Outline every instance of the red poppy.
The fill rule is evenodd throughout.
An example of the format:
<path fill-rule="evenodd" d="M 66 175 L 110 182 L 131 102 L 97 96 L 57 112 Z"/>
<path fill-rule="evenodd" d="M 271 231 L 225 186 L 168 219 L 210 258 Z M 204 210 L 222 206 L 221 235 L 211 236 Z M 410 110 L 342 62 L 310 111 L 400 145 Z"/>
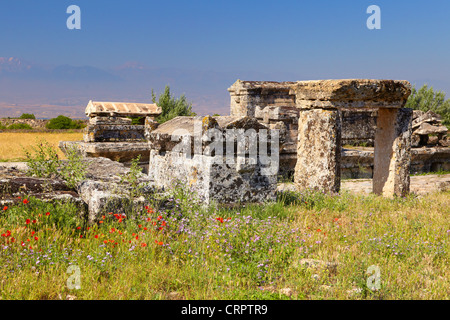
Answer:
<path fill-rule="evenodd" d="M 144 230 L 147 230 L 147 227 L 144 227 Z"/>
<path fill-rule="evenodd" d="M 8 208 L 8 206 L 4 206 L 3 209 L 3 211 L 6 211 Z"/>
<path fill-rule="evenodd" d="M 36 241 L 39 239 L 36 235 L 34 238 L 35 242 Z"/>
<path fill-rule="evenodd" d="M 94 238 L 98 239 L 99 236 L 97 235 L 95 235 Z"/>
<path fill-rule="evenodd" d="M 106 244 L 109 242 L 106 240 L 102 241 Z"/>
<path fill-rule="evenodd" d="M 139 224 L 138 227 L 141 228 L 143 226 Z"/>
<path fill-rule="evenodd" d="M 80 238 L 84 237 L 82 236 L 84 235 L 80 235 Z"/>
<path fill-rule="evenodd" d="M 221 217 L 215 219 L 219 221 L 222 223 L 223 223 L 223 218 Z"/>
<path fill-rule="evenodd" d="M 147 221 L 151 221 L 151 220 L 150 216 L 148 219 L 147 217 Z"/>
<path fill-rule="evenodd" d="M 35 233 L 35 231 L 33 231 L 32 230 L 31 235 L 34 235 Z"/>
<path fill-rule="evenodd" d="M 49 216 L 50 214 L 50 212 L 48 212 L 44 215 Z"/>
<path fill-rule="evenodd" d="M 27 204 L 30 202 L 26 199 L 24 199 L 23 202 L 23 204 Z"/>
<path fill-rule="evenodd" d="M 338 221 L 338 218 L 335 218 L 334 220 L 335 222 Z"/>
<path fill-rule="evenodd" d="M 80 230 L 81 228 L 81 226 L 78 226 L 77 229 Z"/>
<path fill-rule="evenodd" d="M 146 247 L 148 245 L 145 243 L 141 243 L 142 248 L 143 247 Z"/>
<path fill-rule="evenodd" d="M 163 221 L 162 224 L 162 226 L 166 226 L 166 221 Z"/>
<path fill-rule="evenodd" d="M 26 224 L 29 224 L 30 223 L 30 219 L 26 219 Z"/>
<path fill-rule="evenodd" d="M 36 223 L 38 221 L 34 220 L 33 219 L 32 223 Z"/>
<path fill-rule="evenodd" d="M 158 245 L 163 245 L 163 242 L 159 242 Z"/>
<path fill-rule="evenodd" d="M 321 229 L 317 229 L 317 232 L 321 232 Z"/>
<path fill-rule="evenodd" d="M 103 221 L 99 221 L 100 224 L 104 222 Z"/>
<path fill-rule="evenodd" d="M 161 220 L 162 218 L 161 214 L 160 216 L 157 217 L 157 220 Z"/>

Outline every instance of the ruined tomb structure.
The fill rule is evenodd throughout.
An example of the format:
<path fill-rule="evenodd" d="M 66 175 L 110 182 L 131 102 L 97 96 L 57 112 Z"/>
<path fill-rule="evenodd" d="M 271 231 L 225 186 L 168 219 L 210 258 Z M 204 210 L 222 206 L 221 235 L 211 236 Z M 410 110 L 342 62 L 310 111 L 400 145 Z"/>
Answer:
<path fill-rule="evenodd" d="M 205 203 L 237 204 L 238 203 L 274 201 L 276 197 L 278 162 L 278 137 L 272 139 L 270 130 L 255 119 L 246 116 L 190 117 L 184 117 L 180 116 L 162 124 L 153 130 L 149 130 L 148 136 L 150 148 L 149 176 L 153 177 L 155 186 L 161 188 L 171 188 L 178 183 L 188 187 Z M 271 141 L 276 141 L 273 146 Z"/>
<path fill-rule="evenodd" d="M 154 104 L 114 102 L 100 102 L 90 101 L 87 106 L 85 112 L 89 119 L 88 125 L 84 131 L 84 141 L 64 141 L 60 142 L 60 148 L 64 151 L 69 147 L 74 147 L 83 155 L 89 157 L 103 157 L 122 162 L 128 162 L 140 155 L 141 162 L 148 163 L 149 155 L 149 147 L 145 136 L 146 128 L 153 128 L 157 126 L 155 119 L 162 112 L 161 108 Z M 132 118 L 136 118 L 140 119 L 140 124 L 132 124 Z"/>
<path fill-rule="evenodd" d="M 294 181 L 299 190 L 310 189 L 321 190 L 325 192 L 338 192 L 340 187 L 341 133 L 341 111 L 356 108 L 378 109 L 377 126 L 375 135 L 374 158 L 373 189 L 374 193 L 386 196 L 405 196 L 409 191 L 409 173 L 411 158 L 411 127 L 412 109 L 403 108 L 411 91 L 411 85 L 408 81 L 356 79 L 348 80 L 333 80 L 299 81 L 292 88 L 291 93 L 295 95 L 296 106 L 299 110 L 297 158 Z"/>

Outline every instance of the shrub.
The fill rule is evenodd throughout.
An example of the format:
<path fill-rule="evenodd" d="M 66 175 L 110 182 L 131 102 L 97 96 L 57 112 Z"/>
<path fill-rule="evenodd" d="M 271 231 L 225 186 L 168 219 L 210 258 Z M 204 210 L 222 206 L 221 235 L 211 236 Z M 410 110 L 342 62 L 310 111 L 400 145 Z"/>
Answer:
<path fill-rule="evenodd" d="M 17 124 L 13 124 L 8 127 L 8 129 L 13 130 L 18 130 L 25 129 L 29 130 L 33 128 L 30 125 L 22 123 L 15 123 Z"/>
<path fill-rule="evenodd" d="M 56 151 L 46 140 L 38 141 L 37 147 L 31 147 L 31 151 L 24 148 L 24 152 L 26 156 L 26 161 L 28 165 L 30 173 L 38 177 L 51 177 L 57 175 L 58 163 L 58 156 Z"/>
<path fill-rule="evenodd" d="M 19 118 L 20 119 L 36 119 L 36 118 L 34 114 L 23 113 Z"/>
<path fill-rule="evenodd" d="M 408 99 L 405 107 L 423 111 L 425 112 L 430 110 L 440 115 L 441 115 L 443 124 L 448 126 L 450 123 L 450 99 L 445 100 L 445 93 L 441 91 L 434 91 L 432 87 L 428 87 L 427 85 L 423 85 L 418 91 L 413 86 L 411 94 Z"/>
<path fill-rule="evenodd" d="M 52 119 L 47 123 L 46 127 L 49 129 L 80 129 L 84 126 L 83 125 L 82 121 L 78 120 L 79 121 L 75 121 L 68 117 L 61 115 L 57 117 Z"/>
<path fill-rule="evenodd" d="M 173 97 L 170 92 L 170 87 L 166 85 L 164 92 L 159 97 L 157 102 L 156 97 L 152 89 L 152 101 L 162 108 L 162 112 L 156 120 L 160 123 L 163 123 L 174 118 L 178 116 L 193 116 L 197 115 L 192 111 L 192 104 L 187 101 L 186 96 L 182 95 L 177 99 Z"/>

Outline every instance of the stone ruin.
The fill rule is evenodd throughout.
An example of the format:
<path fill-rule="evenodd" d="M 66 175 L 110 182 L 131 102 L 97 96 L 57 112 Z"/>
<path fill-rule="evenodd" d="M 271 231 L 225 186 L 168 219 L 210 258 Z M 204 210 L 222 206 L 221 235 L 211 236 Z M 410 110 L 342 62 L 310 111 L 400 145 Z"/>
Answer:
<path fill-rule="evenodd" d="M 424 112 L 419 110 L 414 110 L 413 114 L 412 127 L 412 147 L 430 147 L 439 146 L 446 147 L 450 146 L 450 141 L 447 137 L 448 130 L 446 126 L 442 125 L 441 116 L 431 111 Z"/>
<path fill-rule="evenodd" d="M 150 148 L 149 174 L 154 180 L 155 186 L 161 188 L 170 188 L 179 183 L 186 185 L 199 196 L 200 200 L 206 203 L 215 202 L 225 204 L 272 201 L 276 199 L 277 176 L 278 170 L 278 152 L 277 145 L 271 145 L 271 138 L 269 129 L 254 118 L 243 116 L 224 116 L 212 117 L 208 116 L 203 118 L 199 117 L 177 117 L 159 126 L 148 133 Z M 262 148 L 265 148 L 266 159 L 262 157 Z M 277 150 L 276 154 L 270 154 L 272 150 Z M 279 140 L 274 138 L 276 144 Z"/>
<path fill-rule="evenodd" d="M 386 196 L 405 196 L 409 191 L 409 171 L 411 159 L 411 126 L 412 110 L 403 108 L 411 91 L 411 85 L 406 81 L 355 79 L 348 80 L 329 80 L 286 82 L 253 82 L 239 80 L 228 89 L 231 96 L 231 117 L 244 117 L 244 119 L 254 119 L 268 129 L 278 129 L 280 138 L 279 161 L 281 168 L 291 168 L 295 162 L 294 181 L 298 190 L 314 189 L 326 192 L 339 192 L 341 175 L 342 115 L 344 111 L 351 115 L 355 112 L 370 113 L 377 112 L 374 146 L 373 192 Z M 185 126 L 181 121 L 188 121 L 187 127 L 193 127 L 192 120 L 177 118 L 150 133 L 151 154 L 148 172 L 158 179 L 157 185 L 165 186 L 173 179 L 181 180 L 187 183 L 198 182 L 191 177 L 198 175 L 199 168 L 203 166 L 200 192 L 206 202 L 211 196 L 222 202 L 238 202 L 243 201 L 237 192 L 234 197 L 227 197 L 226 185 L 234 189 L 218 172 L 224 170 L 230 178 L 237 168 L 220 167 L 216 174 L 211 172 L 212 156 L 201 156 L 196 159 L 187 157 L 173 165 L 177 152 L 167 146 L 174 146 L 173 142 L 168 143 L 170 137 L 177 136 L 174 131 Z M 188 136 L 203 135 L 203 130 L 196 133 L 188 130 Z M 244 201 L 260 201 L 259 197 L 245 198 Z M 276 183 L 268 182 L 266 190 L 270 190 Z M 250 183 L 245 192 L 250 192 L 253 187 Z M 181 142 L 181 134 L 175 140 Z M 211 179 L 215 174 L 217 179 Z"/>
<path fill-rule="evenodd" d="M 413 128 L 419 136 L 424 134 L 428 124 L 442 130 L 435 116 L 420 115 L 411 126 L 413 111 L 403 108 L 412 89 L 408 81 L 350 79 L 346 80 L 323 80 L 290 82 L 238 81 L 228 89 L 231 97 L 230 116 L 206 117 L 178 117 L 160 125 L 153 120 L 162 110 L 154 104 L 142 104 L 89 102 L 86 112 L 90 119 L 82 142 L 61 142 L 62 149 L 74 144 L 85 156 L 105 157 L 125 163 L 140 154 L 143 162 L 148 164 L 148 182 L 153 186 L 163 189 L 170 188 L 175 182 L 181 182 L 196 190 L 201 200 L 207 203 L 213 201 L 226 204 L 275 200 L 278 175 L 293 176 L 297 190 L 313 189 L 328 192 L 340 192 L 341 171 L 348 172 L 354 164 L 370 167 L 374 193 L 386 196 L 405 196 L 409 191 L 409 172 L 414 154 L 411 150 Z M 375 146 L 373 151 L 342 150 L 340 146 L 348 140 Z M 230 132 L 244 134 L 242 144 L 230 137 Z M 131 123 L 130 117 L 139 117 L 141 122 L 137 125 Z M 261 148 L 261 142 L 271 147 Z M 270 151 L 276 141 L 278 147 Z M 273 162 L 268 166 L 268 158 Z"/>
<path fill-rule="evenodd" d="M 290 89 L 296 82 L 250 81 L 237 80 L 228 90 L 231 97 L 230 109 L 232 115 L 247 115 L 256 117 L 259 121 L 272 127 L 280 129 L 280 165 L 279 176 L 285 178 L 291 178 L 294 173 L 297 160 L 297 130 L 299 109 L 295 107 L 296 96 Z M 341 108 L 341 145 L 343 146 L 341 154 L 341 177 L 346 178 L 374 178 L 374 151 L 370 147 L 374 146 L 377 123 L 378 110 L 374 108 L 363 108 L 354 107 L 347 109 Z M 421 111 L 413 110 L 413 130 L 411 146 L 411 172 L 418 173 L 443 170 L 450 170 L 450 156 L 449 139 L 445 137 L 446 127 L 441 125 L 439 116 L 430 111 L 425 114 Z"/>
<path fill-rule="evenodd" d="M 297 160 L 297 156 L 298 122 L 300 109 L 296 108 L 296 98 L 291 89 L 296 82 L 250 81 L 244 81 L 238 80 L 228 89 L 231 98 L 230 109 L 231 116 L 240 116 L 244 115 L 257 118 L 261 122 L 267 125 L 272 129 L 280 129 L 280 168 L 279 175 L 285 178 L 293 177 Z M 342 119 L 341 136 L 342 144 L 363 144 L 369 146 L 373 146 L 376 127 L 376 110 L 371 110 L 360 108 L 355 108 L 350 110 L 342 110 L 341 115 Z"/>
<path fill-rule="evenodd" d="M 149 159 L 149 152 L 148 143 L 145 135 L 146 127 L 152 127 L 156 125 L 155 118 L 162 113 L 161 108 L 154 104 L 111 102 L 101 102 L 89 101 L 85 111 L 86 114 L 89 118 L 88 126 L 84 129 L 83 141 L 62 141 L 59 146 L 65 153 L 68 147 L 75 147 L 84 157 L 104 157 L 113 160 L 126 163 L 139 156 L 141 163 L 147 164 Z M 133 118 L 137 119 L 140 124 L 132 124 Z"/>

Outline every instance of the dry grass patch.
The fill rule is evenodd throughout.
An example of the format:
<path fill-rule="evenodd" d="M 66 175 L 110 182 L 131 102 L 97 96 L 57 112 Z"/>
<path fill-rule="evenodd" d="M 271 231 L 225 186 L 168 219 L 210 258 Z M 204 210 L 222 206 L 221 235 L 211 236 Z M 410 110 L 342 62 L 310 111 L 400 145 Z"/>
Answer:
<path fill-rule="evenodd" d="M 56 149 L 61 160 L 66 158 L 59 148 L 58 145 L 60 141 L 73 141 L 82 140 L 83 135 L 81 132 L 69 133 L 60 133 L 62 132 L 55 133 L 43 132 L 45 133 L 28 132 L 24 133 L 20 132 L 2 132 L 0 135 L 0 161 L 25 161 L 26 157 L 23 148 L 31 150 L 31 148 L 36 146 L 37 141 L 45 140 Z"/>

